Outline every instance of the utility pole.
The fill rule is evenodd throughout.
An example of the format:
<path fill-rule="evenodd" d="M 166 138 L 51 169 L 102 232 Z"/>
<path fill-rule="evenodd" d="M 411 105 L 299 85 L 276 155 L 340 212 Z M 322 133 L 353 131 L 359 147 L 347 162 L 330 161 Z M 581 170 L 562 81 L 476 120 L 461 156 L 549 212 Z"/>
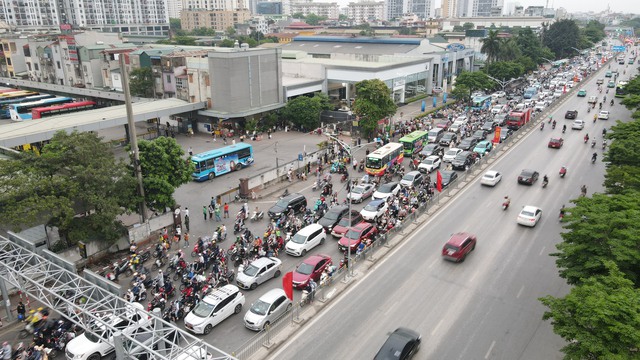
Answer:
<path fill-rule="evenodd" d="M 130 139 L 129 140 L 133 154 L 133 166 L 137 181 L 137 189 L 141 199 L 139 206 L 140 215 L 143 223 L 147 221 L 147 211 L 145 201 L 145 193 L 143 183 L 138 145 L 137 142 L 137 136 L 133 114 L 130 90 L 129 85 L 129 75 L 125 65 L 124 56 L 121 54 L 119 61 L 123 85 L 123 90 L 125 97 L 125 101 L 129 132 Z"/>

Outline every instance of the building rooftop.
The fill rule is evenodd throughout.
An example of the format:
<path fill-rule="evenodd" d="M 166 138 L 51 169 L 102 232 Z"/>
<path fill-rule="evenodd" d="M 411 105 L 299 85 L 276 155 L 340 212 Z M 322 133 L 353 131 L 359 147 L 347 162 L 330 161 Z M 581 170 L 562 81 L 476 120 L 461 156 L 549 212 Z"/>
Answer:
<path fill-rule="evenodd" d="M 420 46 L 424 38 L 359 38 L 337 37 L 321 37 L 299 36 L 294 38 L 291 43 L 281 45 L 283 50 L 297 50 L 317 54 L 332 54 L 336 53 L 357 54 L 366 54 L 389 55 L 407 53 L 415 49 Z"/>

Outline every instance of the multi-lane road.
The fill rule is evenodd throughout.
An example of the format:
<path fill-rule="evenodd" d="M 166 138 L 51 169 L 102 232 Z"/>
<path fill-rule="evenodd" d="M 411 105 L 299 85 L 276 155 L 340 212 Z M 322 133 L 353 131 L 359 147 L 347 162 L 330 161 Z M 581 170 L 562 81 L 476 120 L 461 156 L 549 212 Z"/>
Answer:
<path fill-rule="evenodd" d="M 562 339 L 554 334 L 549 323 L 541 320 L 545 309 L 537 299 L 545 295 L 562 296 L 570 289 L 558 275 L 554 258 L 550 256 L 560 239 L 561 225 L 558 220 L 560 207 L 579 195 L 581 185 L 586 184 L 590 193 L 602 190 L 604 167 L 601 147 L 602 129 L 611 127 L 617 119 L 629 119 L 629 112 L 618 104 L 611 108 L 608 104 L 603 107 L 612 112 L 611 120 L 592 122 L 593 111 L 587 114 L 586 99 L 571 95 L 552 115 L 560 123 L 556 129 L 534 130 L 491 167 L 504 173 L 503 182 L 494 188 L 482 187 L 477 181 L 470 184 L 460 194 L 375 267 L 302 329 L 294 334 L 269 358 L 276 359 L 371 359 L 390 331 L 400 326 L 413 328 L 423 335 L 422 347 L 417 357 L 421 359 L 550 359 L 561 358 Z M 454 264 L 441 260 L 440 249 L 451 233 L 468 230 L 478 236 L 478 246 L 463 264 Z M 516 225 L 516 215 L 523 205 L 536 205 L 544 210 L 542 219 L 536 228 L 527 228 Z M 516 178 L 522 168 L 532 168 L 550 177 L 549 187 L 542 189 L 540 180 L 532 186 L 517 185 Z M 567 109 L 578 109 L 580 118 L 588 121 L 583 131 L 570 130 L 571 120 L 562 120 Z M 594 150 L 582 141 L 586 133 L 598 140 L 599 161 L 594 165 L 589 161 Z M 551 135 L 565 138 L 564 146 L 558 150 L 546 148 Z M 588 83 L 577 85 L 588 90 L 589 95 L 597 93 L 595 78 L 604 77 L 604 69 Z M 506 194 L 512 199 L 511 206 L 506 212 L 501 209 L 501 200 Z M 561 166 L 568 166 L 568 175 L 562 179 L 557 175 Z M 566 123 L 569 130 L 562 136 L 561 127 Z M 606 98 L 614 96 L 611 90 Z"/>

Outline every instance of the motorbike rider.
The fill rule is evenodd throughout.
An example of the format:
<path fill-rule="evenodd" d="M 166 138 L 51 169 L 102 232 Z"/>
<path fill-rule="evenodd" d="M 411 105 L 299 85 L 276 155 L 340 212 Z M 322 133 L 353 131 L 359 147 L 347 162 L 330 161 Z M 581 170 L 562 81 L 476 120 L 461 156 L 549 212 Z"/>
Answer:
<path fill-rule="evenodd" d="M 556 129 L 555 128 L 556 126 L 556 122 L 554 119 L 552 122 L 552 128 Z"/>
<path fill-rule="evenodd" d="M 597 159 L 597 154 L 595 151 L 592 156 L 592 162 L 595 162 Z"/>
<path fill-rule="evenodd" d="M 504 197 L 504 201 L 503 203 L 506 208 L 508 208 L 510 204 L 510 199 L 507 194 L 507 196 Z"/>
<path fill-rule="evenodd" d="M 615 100 L 611 99 L 610 104 L 610 106 L 613 106 L 614 105 L 614 101 Z"/>
<path fill-rule="evenodd" d="M 544 122 L 541 122 L 540 129 L 541 130 L 545 129 L 544 128 Z"/>
<path fill-rule="evenodd" d="M 588 142 L 589 139 L 589 135 L 587 133 L 584 138 L 584 141 L 585 143 Z"/>
<path fill-rule="evenodd" d="M 566 125 L 567 124 L 563 125 L 562 131 L 563 133 L 566 132 L 566 127 L 567 129 Z"/>
<path fill-rule="evenodd" d="M 161 269 L 160 269 L 155 279 L 156 287 L 156 292 L 159 292 L 161 288 L 164 288 L 165 284 L 164 274 L 163 273 Z"/>
<path fill-rule="evenodd" d="M 547 175 L 545 174 L 543 177 L 543 184 L 548 184 L 549 180 Z"/>
<path fill-rule="evenodd" d="M 582 196 L 586 196 L 587 192 L 587 189 L 586 185 L 583 184 L 581 187 L 581 194 Z"/>
<path fill-rule="evenodd" d="M 603 138 L 606 134 L 607 132 L 606 126 L 605 128 L 603 128 L 602 132 Z"/>

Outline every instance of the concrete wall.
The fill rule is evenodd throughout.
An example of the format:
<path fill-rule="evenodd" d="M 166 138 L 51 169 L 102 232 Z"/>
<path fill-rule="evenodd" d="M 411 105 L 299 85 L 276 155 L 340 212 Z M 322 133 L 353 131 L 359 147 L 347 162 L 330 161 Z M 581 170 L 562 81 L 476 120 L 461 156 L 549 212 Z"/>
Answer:
<path fill-rule="evenodd" d="M 142 224 L 136 224 L 128 229 L 129 234 L 128 239 L 129 241 L 133 241 L 137 243 L 141 242 L 147 239 L 153 232 L 163 228 L 173 226 L 173 218 L 171 213 L 168 213 L 152 218 L 146 223 Z"/>

